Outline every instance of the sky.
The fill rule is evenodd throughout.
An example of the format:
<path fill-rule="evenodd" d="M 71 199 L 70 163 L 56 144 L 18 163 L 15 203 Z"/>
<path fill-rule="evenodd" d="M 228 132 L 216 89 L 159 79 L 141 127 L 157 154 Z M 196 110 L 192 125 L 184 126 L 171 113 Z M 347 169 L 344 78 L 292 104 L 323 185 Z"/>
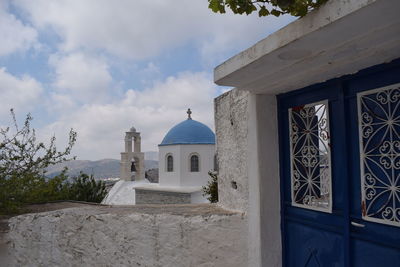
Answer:
<path fill-rule="evenodd" d="M 117 1 L 95 0 L 34 0 L 0 0 L 0 127 L 11 125 L 10 108 L 14 109 L 20 125 L 28 112 L 34 117 L 32 125 L 36 130 L 38 139 L 46 143 L 54 134 L 57 139 L 57 147 L 60 151 L 66 145 L 69 130 L 73 128 L 77 133 L 77 141 L 72 152 L 79 159 L 96 160 L 106 158 L 120 158 L 119 154 L 123 149 L 124 132 L 134 126 L 142 135 L 142 151 L 158 151 L 157 146 L 170 128 L 187 118 L 186 110 L 191 107 L 193 119 L 204 123 L 214 130 L 213 99 L 230 88 L 217 86 L 213 82 L 213 69 L 229 58 L 291 22 L 295 18 L 288 16 L 260 18 L 256 15 L 215 14 L 209 9 L 207 0 L 121 0 Z"/>

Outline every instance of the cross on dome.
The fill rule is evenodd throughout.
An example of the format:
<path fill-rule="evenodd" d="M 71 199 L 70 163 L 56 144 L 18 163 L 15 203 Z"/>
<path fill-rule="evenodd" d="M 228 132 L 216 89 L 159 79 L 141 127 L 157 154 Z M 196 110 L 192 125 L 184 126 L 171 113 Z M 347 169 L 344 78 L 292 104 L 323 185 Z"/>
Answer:
<path fill-rule="evenodd" d="M 190 108 L 188 108 L 187 112 L 188 116 L 188 120 L 189 120 L 193 119 L 191 117 L 192 112 Z"/>

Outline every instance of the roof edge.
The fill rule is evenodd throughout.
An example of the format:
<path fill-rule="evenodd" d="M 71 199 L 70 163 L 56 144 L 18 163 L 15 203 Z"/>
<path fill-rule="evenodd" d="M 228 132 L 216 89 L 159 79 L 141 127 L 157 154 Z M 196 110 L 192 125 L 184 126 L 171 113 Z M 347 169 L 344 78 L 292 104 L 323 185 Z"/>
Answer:
<path fill-rule="evenodd" d="M 364 7 L 372 4 L 380 0 L 330 0 L 318 9 L 312 11 L 304 17 L 294 21 L 281 29 L 271 34 L 254 45 L 249 48 L 230 58 L 216 67 L 214 70 L 214 82 L 219 85 L 225 85 L 224 80 L 228 76 L 240 69 L 259 59 L 263 56 L 289 44 L 299 39 L 304 36 L 324 27 L 360 9 Z"/>

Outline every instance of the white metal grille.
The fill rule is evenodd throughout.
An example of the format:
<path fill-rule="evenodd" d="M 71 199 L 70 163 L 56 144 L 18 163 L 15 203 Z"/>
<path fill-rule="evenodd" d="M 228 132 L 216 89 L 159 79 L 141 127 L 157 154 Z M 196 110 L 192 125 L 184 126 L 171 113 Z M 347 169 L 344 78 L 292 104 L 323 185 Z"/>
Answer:
<path fill-rule="evenodd" d="M 289 109 L 290 148 L 291 164 L 291 181 L 292 205 L 305 208 L 326 212 L 332 212 L 331 175 L 330 144 L 328 101 L 321 101 L 321 102 L 295 107 Z"/>
<path fill-rule="evenodd" d="M 357 95 L 360 145 L 361 187 L 362 197 L 361 208 L 363 219 L 390 225 L 400 226 L 400 100 L 400 84 L 398 84 L 363 92 Z"/>

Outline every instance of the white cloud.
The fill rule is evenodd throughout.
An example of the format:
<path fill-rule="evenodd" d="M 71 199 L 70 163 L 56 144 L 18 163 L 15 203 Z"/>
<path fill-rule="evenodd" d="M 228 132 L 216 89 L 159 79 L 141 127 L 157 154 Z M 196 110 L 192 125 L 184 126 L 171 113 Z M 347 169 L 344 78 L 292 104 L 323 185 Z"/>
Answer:
<path fill-rule="evenodd" d="M 7 72 L 5 68 L 0 68 L 0 94 L 1 98 L 0 113 L 0 118 L 9 117 L 9 110 L 13 108 L 20 114 L 26 112 L 30 112 L 30 109 L 34 107 L 40 99 L 43 90 L 41 84 L 31 77 L 27 75 L 20 77 L 16 77 L 11 74 Z"/>
<path fill-rule="evenodd" d="M 53 113 L 55 112 L 59 114 L 65 112 L 69 112 L 67 111 L 73 110 L 79 107 L 78 103 L 74 100 L 72 96 L 68 94 L 59 93 L 55 92 L 51 92 L 46 100 L 46 104 L 47 111 Z"/>
<path fill-rule="evenodd" d="M 27 25 L 25 25 L 12 14 L 7 12 L 8 8 L 8 4 L 4 1 L 0 1 L 0 56 L 8 55 L 17 51 L 24 51 L 37 44 L 37 33 L 35 29 Z"/>
<path fill-rule="evenodd" d="M 106 99 L 112 79 L 111 75 L 109 74 L 108 65 L 98 57 L 99 58 L 94 58 L 81 53 L 74 53 L 67 55 L 53 55 L 50 59 L 50 64 L 55 70 L 55 80 L 52 86 L 57 90 L 53 95 L 56 101 L 60 99 L 60 103 L 67 104 L 67 107 L 71 107 L 71 100 L 75 103 L 95 103 Z"/>
<path fill-rule="evenodd" d="M 44 82 L 49 91 L 42 94 L 42 103 L 53 121 L 41 129 L 41 139 L 54 133 L 60 140 L 59 144 L 65 143 L 66 134 L 72 126 L 78 133 L 78 142 L 74 150 L 81 159 L 98 159 L 106 157 L 118 158 L 123 146 L 123 133 L 133 125 L 142 133 L 142 150 L 156 150 L 164 135 L 172 126 L 186 118 L 186 110 L 189 106 L 193 111 L 193 118 L 205 123 L 213 128 L 213 99 L 220 91 L 212 82 L 211 67 L 216 64 L 287 23 L 290 18 L 260 18 L 256 16 L 224 15 L 211 13 L 206 0 L 162 0 L 142 1 L 120 0 L 116 2 L 105 0 L 72 1 L 68 0 L 49 1 L 45 0 L 16 0 L 9 3 L 36 28 L 27 26 L 10 14 L 0 12 L 0 29 L 2 29 L 1 20 L 14 27 L 12 32 L 24 33 L 20 39 L 12 41 L 16 46 L 9 51 L 28 49 L 36 40 L 38 31 L 46 47 L 51 48 L 47 53 L 53 53 L 48 60 L 50 71 L 50 82 Z M 28 76 L 17 78 L 1 70 L 0 75 L 0 89 L 4 90 L 1 83 L 2 75 L 9 80 L 10 88 L 22 88 L 15 94 L 11 91 L 5 91 L 7 103 L 24 106 L 35 102 L 42 91 L 40 84 Z M 168 73 L 173 73 L 175 65 L 176 49 L 187 49 L 191 47 L 196 57 L 199 52 L 208 72 L 186 72 L 171 76 L 162 81 L 157 81 L 162 75 L 161 71 L 165 68 L 165 61 L 172 66 Z M 139 91 L 133 88 L 124 92 L 124 88 L 130 81 L 119 77 L 130 77 L 130 73 L 146 89 Z M 136 66 L 148 65 L 141 70 Z M 178 57 L 177 61 L 185 60 Z"/>
<path fill-rule="evenodd" d="M 122 152 L 124 132 L 133 126 L 142 133 L 142 151 L 154 151 L 168 130 L 177 123 L 187 118 L 186 110 L 189 106 L 193 111 L 193 118 L 202 122 L 213 128 L 213 97 L 217 94 L 217 90 L 211 81 L 209 73 L 194 73 L 186 72 L 157 83 L 153 86 L 141 91 L 128 90 L 123 98 L 113 103 L 105 104 L 100 103 L 83 106 L 64 114 L 60 119 L 40 131 L 49 135 L 55 133 L 60 139 L 60 148 L 65 142 L 64 136 L 72 126 L 78 133 L 78 141 L 73 152 L 81 159 L 99 159 L 107 157 L 119 158 L 119 153 Z"/>
<path fill-rule="evenodd" d="M 153 57 L 170 49 L 179 48 L 189 42 L 195 42 L 202 50 L 205 57 L 217 55 L 233 48 L 243 47 L 256 36 L 260 39 L 293 19 L 286 17 L 278 19 L 272 17 L 260 18 L 256 15 L 244 16 L 229 14 L 214 14 L 208 7 L 208 2 L 204 0 L 187 0 L 183 1 L 169 0 L 137 1 L 123 0 L 116 2 L 105 0 L 97 0 L 75 1 L 64 0 L 50 2 L 46 0 L 37 1 L 19 0 L 14 2 L 29 14 L 34 25 L 40 28 L 51 27 L 63 40 L 62 47 L 63 51 L 73 51 L 78 49 L 103 50 L 123 58 L 142 59 Z"/>

